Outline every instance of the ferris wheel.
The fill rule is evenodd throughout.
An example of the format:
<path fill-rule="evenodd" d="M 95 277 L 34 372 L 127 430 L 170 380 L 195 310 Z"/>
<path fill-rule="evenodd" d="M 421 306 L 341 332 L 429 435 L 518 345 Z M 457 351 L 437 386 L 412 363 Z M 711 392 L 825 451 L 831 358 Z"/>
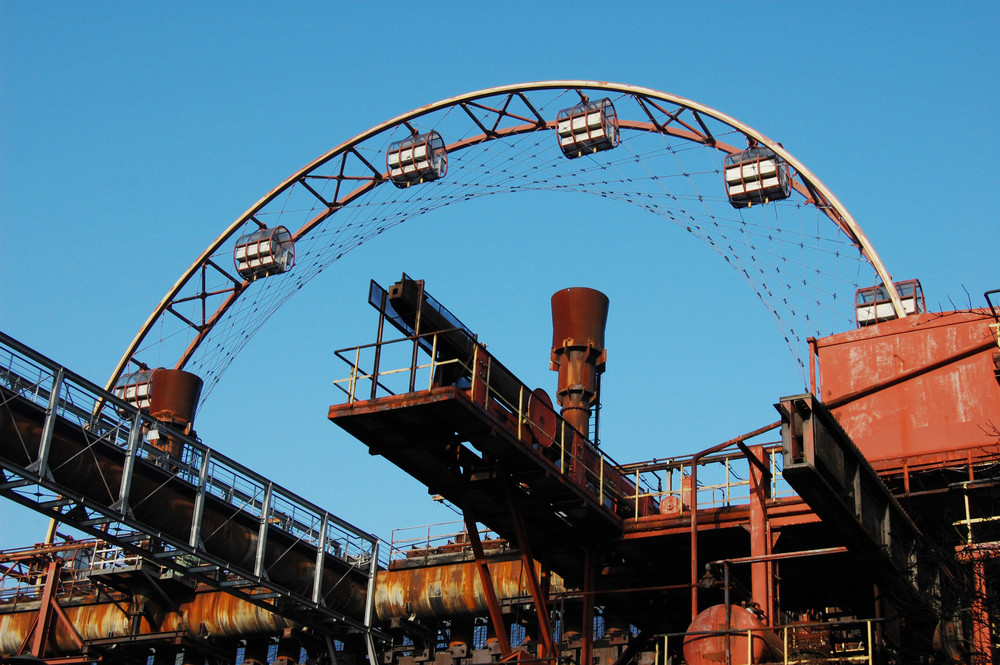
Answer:
<path fill-rule="evenodd" d="M 181 276 L 148 317 L 114 369 L 106 388 L 123 390 L 131 375 L 150 371 L 145 358 L 172 359 L 172 367 L 197 374 L 204 382 L 203 400 L 256 330 L 307 282 L 349 252 L 400 223 L 441 208 L 496 194 L 541 191 L 589 194 L 636 206 L 706 243 L 743 277 L 775 320 L 800 368 L 805 369 L 805 339 L 842 329 L 854 321 L 853 296 L 859 286 L 881 284 L 897 317 L 906 314 L 891 278 L 863 231 L 831 191 L 783 146 L 728 115 L 687 99 L 643 87 L 595 81 L 547 81 L 490 88 L 434 102 L 371 127 L 316 158 L 275 187 L 220 233 Z"/>

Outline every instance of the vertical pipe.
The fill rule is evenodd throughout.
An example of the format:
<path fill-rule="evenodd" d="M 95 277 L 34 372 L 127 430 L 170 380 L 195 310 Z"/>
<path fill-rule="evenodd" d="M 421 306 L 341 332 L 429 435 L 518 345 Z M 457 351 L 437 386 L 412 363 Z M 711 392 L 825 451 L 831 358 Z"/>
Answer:
<path fill-rule="evenodd" d="M 769 540 L 767 530 L 767 517 L 766 502 L 768 498 L 767 485 L 762 471 L 755 463 L 748 464 L 751 489 L 750 500 L 750 540 L 751 556 L 759 560 L 751 564 L 751 599 L 763 611 L 769 611 L 771 592 L 767 571 L 769 563 L 764 560 L 769 553 Z M 765 458 L 767 454 L 761 445 L 751 447 L 749 452 L 757 459 L 766 464 Z"/>
<path fill-rule="evenodd" d="M 725 661 L 726 665 L 732 665 L 732 611 L 730 587 L 730 568 L 729 563 L 727 560 L 724 564 L 724 597 L 725 619 Z M 752 653 L 748 648 L 748 654 Z"/>
<path fill-rule="evenodd" d="M 985 565 L 980 555 L 973 561 L 973 571 L 975 588 L 971 606 L 972 623 L 973 661 L 974 665 L 992 665 L 991 624 L 987 596 Z"/>
<path fill-rule="evenodd" d="M 599 433 L 600 429 L 600 420 L 602 408 L 599 397 L 601 393 L 601 380 L 602 374 L 598 372 L 596 379 L 596 386 L 598 398 L 597 402 L 595 403 L 594 414 L 593 441 L 595 445 L 600 446 L 600 437 Z"/>
<path fill-rule="evenodd" d="M 560 473 L 564 476 L 566 473 L 566 457 L 565 432 L 566 422 L 562 419 L 560 422 Z"/>
<path fill-rule="evenodd" d="M 360 346 L 356 351 L 356 356 L 352 367 L 349 384 L 349 392 L 348 397 L 349 403 L 353 403 L 356 399 L 356 390 L 360 361 Z M 372 380 L 377 381 L 377 377 Z"/>
<path fill-rule="evenodd" d="M 596 558 L 591 546 L 584 549 L 584 571 L 582 625 L 581 631 L 582 636 L 580 665 L 593 665 L 594 612 L 594 605 L 596 566 Z"/>
<path fill-rule="evenodd" d="M 525 410 L 523 402 L 524 388 L 523 383 L 518 390 L 518 400 L 516 412 L 517 422 L 517 440 L 520 444 L 524 439 L 522 432 L 525 426 Z"/>
<path fill-rule="evenodd" d="M 639 514 L 640 492 L 640 475 L 637 467 L 635 474 L 635 480 L 634 487 L 635 485 L 634 508 L 634 517 L 638 520 Z"/>
<path fill-rule="evenodd" d="M 435 366 L 436 360 L 438 335 L 436 332 L 432 338 L 432 347 L 430 359 L 428 390 L 432 389 L 434 386 Z"/>
<path fill-rule="evenodd" d="M 599 457 L 600 466 L 599 473 L 599 499 L 602 506 L 604 505 L 604 465 L 605 461 L 602 453 Z"/>
<path fill-rule="evenodd" d="M 470 390 L 470 398 L 473 403 L 477 403 L 477 394 L 478 372 L 478 364 L 479 344 L 474 344 L 474 352 L 472 362 L 472 376 Z"/>
<path fill-rule="evenodd" d="M 866 624 L 868 660 L 869 664 L 873 663 L 873 658 L 872 629 L 872 624 L 870 619 L 866 620 Z M 787 634 L 787 627 L 786 632 Z M 787 651 L 787 645 L 786 648 Z"/>
<path fill-rule="evenodd" d="M 585 439 L 591 437 L 590 426 L 591 408 L 599 403 L 599 376 L 604 370 L 606 359 L 604 339 L 609 303 L 607 296 L 597 290 L 586 288 L 569 288 L 556 292 L 551 299 L 553 330 L 552 350 L 550 356 L 550 369 L 558 371 L 557 401 L 562 408 L 560 413 Z"/>
<path fill-rule="evenodd" d="M 698 582 L 699 578 L 698 557 L 698 528 L 697 483 L 697 464 L 700 457 L 696 456 L 691 461 L 691 514 L 690 537 L 691 559 L 691 616 L 692 621 L 698 616 Z"/>

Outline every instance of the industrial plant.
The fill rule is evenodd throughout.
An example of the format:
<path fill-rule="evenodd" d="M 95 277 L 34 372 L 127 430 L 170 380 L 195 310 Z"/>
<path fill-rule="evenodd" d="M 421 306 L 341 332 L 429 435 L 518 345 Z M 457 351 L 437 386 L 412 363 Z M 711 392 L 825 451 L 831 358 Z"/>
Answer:
<path fill-rule="evenodd" d="M 1000 650 L 1000 292 L 987 289 L 975 307 L 929 312 L 920 280 L 893 280 L 859 227 L 829 190 L 779 144 L 730 117 L 688 100 L 642 88 L 595 82 L 547 82 L 481 91 L 420 108 L 347 141 L 290 177 L 224 231 L 159 304 L 103 387 L 0 332 L 0 495 L 54 520 L 45 541 L 0 553 L 0 663 L 134 665 L 476 665 L 511 662 L 557 665 L 656 665 L 994 663 Z M 580 169 L 600 169 L 625 146 L 651 163 L 659 153 L 707 155 L 713 164 L 696 196 L 629 197 L 735 257 L 731 262 L 778 312 L 782 307 L 767 279 L 792 280 L 780 263 L 757 273 L 738 266 L 758 246 L 716 241 L 731 223 L 733 238 L 758 234 L 758 217 L 785 207 L 809 211 L 857 254 L 872 276 L 841 299 L 850 322 L 827 334 L 801 334 L 805 390 L 772 398 L 774 421 L 702 447 L 647 460 L 622 459 L 628 448 L 601 435 L 601 377 L 626 372 L 605 344 L 610 298 L 590 285 L 531 295 L 551 300 L 550 388 L 530 387 L 484 344 L 490 331 L 471 330 L 419 275 L 372 276 L 367 298 L 371 335 L 339 347 L 327 420 L 407 474 L 462 516 L 456 523 L 398 530 L 387 541 L 213 448 L 194 428 L 200 404 L 234 355 L 245 341 L 221 330 L 257 329 L 238 317 L 269 317 L 280 297 L 255 295 L 272 287 L 296 291 L 295 272 L 323 268 L 347 251 L 316 230 L 342 222 L 335 241 L 351 247 L 393 225 L 392 213 L 364 210 L 365 197 L 386 196 L 384 209 L 408 200 L 422 213 L 461 199 L 444 187 L 498 162 L 492 152 L 471 167 L 473 156 L 523 138 L 552 164 L 530 170 L 532 183 Z M 140 357 L 165 320 L 185 331 L 175 365 L 152 367 Z M 300 220 L 268 214 L 280 195 L 284 212 L 292 192 L 310 202 Z M 786 229 L 760 231 L 772 250 Z M 808 264 L 810 278 L 835 272 Z M 457 117 L 471 127 L 460 132 L 447 125 Z M 526 169 L 509 188 L 526 187 Z M 803 310 L 788 304 L 790 321 Z"/>

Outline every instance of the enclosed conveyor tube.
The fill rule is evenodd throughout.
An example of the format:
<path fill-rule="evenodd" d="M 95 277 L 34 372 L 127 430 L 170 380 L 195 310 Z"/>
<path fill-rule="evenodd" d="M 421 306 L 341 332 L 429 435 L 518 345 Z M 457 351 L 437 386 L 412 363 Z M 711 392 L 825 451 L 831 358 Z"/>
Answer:
<path fill-rule="evenodd" d="M 257 571 L 269 581 L 307 597 L 312 594 L 317 563 L 317 550 L 284 530 L 270 518 L 262 524 L 262 516 L 235 507 L 218 485 L 213 488 L 223 496 L 203 491 L 177 473 L 183 465 L 191 466 L 191 461 L 175 455 L 136 457 L 130 460 L 127 450 L 104 439 L 90 440 L 84 431 L 63 419 L 55 419 L 46 461 L 54 482 L 69 496 L 79 496 L 114 513 L 121 488 L 128 485 L 127 506 L 131 516 L 153 537 L 185 543 L 192 537 L 192 525 L 197 524 L 197 549 L 237 570 Z M 36 404 L 15 398 L 4 388 L 1 396 L 8 407 L 0 411 L 0 455 L 5 467 L 27 468 L 38 458 L 46 422 L 45 411 Z M 326 554 L 319 590 L 327 607 L 359 619 L 363 616 L 367 578 L 365 572 L 338 557 Z M 247 496 L 242 503 L 266 510 L 267 496 Z M 171 441 L 171 452 L 184 438 L 164 427 L 158 433 Z M 198 464 L 205 460 L 206 449 L 183 443 Z M 121 482 L 127 462 L 134 465 L 128 483 Z M 257 548 L 260 537 L 265 536 L 265 547 Z M 275 486 L 267 482 L 268 496 Z M 199 497 L 204 501 L 197 514 Z M 144 445 L 155 446 L 155 440 Z"/>

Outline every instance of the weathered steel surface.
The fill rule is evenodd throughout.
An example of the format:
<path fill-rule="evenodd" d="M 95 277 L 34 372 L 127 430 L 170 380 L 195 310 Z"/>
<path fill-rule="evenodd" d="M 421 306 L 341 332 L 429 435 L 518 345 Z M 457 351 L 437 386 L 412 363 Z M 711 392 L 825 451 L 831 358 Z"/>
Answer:
<path fill-rule="evenodd" d="M 66 614 L 84 641 L 106 637 L 124 637 L 128 631 L 128 618 L 121 610 L 111 603 L 64 608 Z M 37 613 L 37 603 L 35 610 L 0 615 L 0 654 L 17 654 L 21 646 L 30 635 Z M 45 646 L 47 655 L 57 655 L 76 651 L 75 641 L 67 628 L 60 622 L 55 622 Z"/>
<path fill-rule="evenodd" d="M 378 574 L 375 601 L 376 612 L 380 620 L 415 616 L 419 618 L 446 618 L 452 616 L 486 614 L 489 609 L 475 561 L 449 565 L 384 571 Z M 527 573 L 519 559 L 500 561 L 490 561 L 487 565 L 500 602 L 529 596 Z M 540 566 L 536 563 L 536 575 L 540 574 Z"/>
<path fill-rule="evenodd" d="M 832 407 L 841 425 L 869 461 L 877 464 L 881 460 L 972 449 L 996 442 L 990 426 L 1000 422 L 1000 386 L 995 378 L 992 357 L 997 345 L 988 325 L 994 321 L 987 309 L 916 315 L 820 339 L 816 343 L 820 377 L 820 398 Z"/>
<path fill-rule="evenodd" d="M 686 662 L 690 665 L 709 665 L 715 663 L 759 663 L 766 650 L 781 655 L 781 641 L 770 631 L 765 630 L 757 617 L 743 607 L 737 606 L 715 605 L 701 612 L 692 622 L 684 639 L 683 651 Z M 739 634 L 727 636 L 724 631 L 735 631 Z"/>
<path fill-rule="evenodd" d="M 294 627 L 295 623 L 254 604 L 224 592 L 201 593 L 191 602 L 181 606 L 181 612 L 168 615 L 160 629 L 166 631 L 179 631 L 188 628 L 196 630 L 204 635 L 214 637 L 244 637 L 258 635 L 271 635 L 280 634 L 284 629 Z"/>
<path fill-rule="evenodd" d="M 874 574 L 880 583 L 912 596 L 926 590 L 918 588 L 916 569 L 923 563 L 916 559 L 915 547 L 924 537 L 828 410 L 810 394 L 784 398 L 777 406 L 782 415 L 783 477 L 810 506 L 828 526 L 835 527 L 851 552 L 869 557 L 871 564 L 869 573 Z"/>
<path fill-rule="evenodd" d="M 284 629 L 295 627 L 293 622 L 225 592 L 202 592 L 190 601 L 179 605 L 179 612 L 167 612 L 159 625 L 150 625 L 148 618 L 142 618 L 137 635 L 190 630 L 203 637 L 240 637 L 281 634 Z M 99 602 L 95 598 L 93 603 L 67 606 L 64 611 L 75 629 L 85 641 L 127 637 L 129 633 L 128 603 Z M 36 602 L 34 608 L 23 611 L 0 614 L 0 654 L 16 654 L 29 634 L 38 612 Z M 78 652 L 72 635 L 65 625 L 55 622 L 46 645 L 46 655 L 51 656 Z"/>
<path fill-rule="evenodd" d="M 164 422 L 176 424 L 182 429 L 192 425 L 203 384 L 202 380 L 194 374 L 181 370 L 160 368 L 153 374 L 151 387 L 149 412 L 155 418 Z"/>
<path fill-rule="evenodd" d="M 556 292 L 551 299 L 553 337 L 550 368 L 558 371 L 558 401 L 562 408 L 562 416 L 574 427 L 587 437 L 590 433 L 589 421 L 591 405 L 598 399 L 598 375 L 603 372 L 606 359 L 604 340 L 609 304 L 607 296 L 597 290 L 586 288 L 569 288 Z"/>

